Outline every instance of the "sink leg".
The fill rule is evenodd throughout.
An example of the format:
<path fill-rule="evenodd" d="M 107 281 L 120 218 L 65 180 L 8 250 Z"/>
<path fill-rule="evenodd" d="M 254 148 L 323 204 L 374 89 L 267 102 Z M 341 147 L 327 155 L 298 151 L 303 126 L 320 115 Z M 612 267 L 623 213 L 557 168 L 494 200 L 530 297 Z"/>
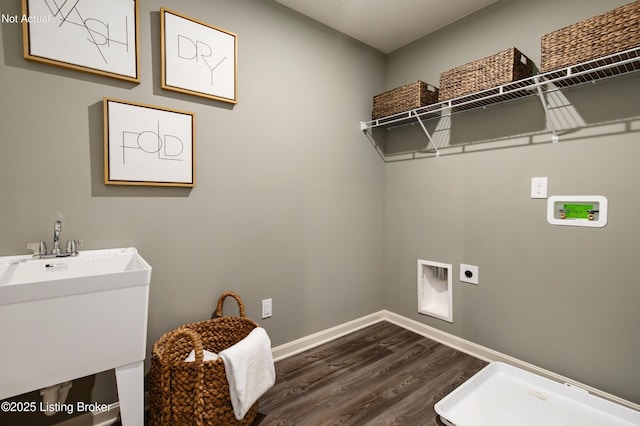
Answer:
<path fill-rule="evenodd" d="M 123 426 L 140 426 L 144 425 L 144 362 L 140 361 L 131 364 L 119 367 L 115 369 L 120 406 L 121 421 Z"/>

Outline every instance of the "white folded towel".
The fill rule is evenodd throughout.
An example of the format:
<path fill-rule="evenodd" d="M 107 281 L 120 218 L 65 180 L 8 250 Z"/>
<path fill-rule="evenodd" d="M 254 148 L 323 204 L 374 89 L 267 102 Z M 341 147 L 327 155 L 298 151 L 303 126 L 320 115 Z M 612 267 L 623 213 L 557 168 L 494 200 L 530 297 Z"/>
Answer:
<path fill-rule="evenodd" d="M 219 355 L 224 361 L 227 380 L 229 384 L 231 400 L 235 416 L 238 420 L 242 419 L 254 403 L 270 388 L 275 384 L 276 375 L 271 350 L 271 342 L 265 330 L 258 326 L 250 332 L 248 336 L 234 345 L 220 352 Z"/>
<path fill-rule="evenodd" d="M 216 353 L 205 350 L 203 350 L 203 361 L 216 360 L 218 359 L 218 355 Z M 184 361 L 187 362 L 194 362 L 195 360 L 195 352 L 196 351 L 192 350 Z"/>

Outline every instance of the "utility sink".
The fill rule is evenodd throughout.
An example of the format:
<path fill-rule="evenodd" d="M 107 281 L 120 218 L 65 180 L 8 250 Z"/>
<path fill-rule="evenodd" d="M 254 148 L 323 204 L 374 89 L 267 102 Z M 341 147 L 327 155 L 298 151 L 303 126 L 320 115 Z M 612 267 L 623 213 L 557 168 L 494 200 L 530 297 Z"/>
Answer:
<path fill-rule="evenodd" d="M 151 268 L 134 247 L 83 251 L 75 256 L 36 259 L 29 255 L 0 257 L 0 335 L 3 339 L 0 354 L 0 400 L 110 369 L 116 370 L 122 422 L 125 426 L 143 424 L 143 383 L 147 325 L 148 299 Z M 91 401 L 101 405 L 111 401 Z"/>
<path fill-rule="evenodd" d="M 73 257 L 62 257 L 34 259 L 31 255 L 0 257 L 0 305 L 25 302 L 115 289 L 149 284 L 151 268 L 137 252 L 135 248 L 84 251 Z"/>

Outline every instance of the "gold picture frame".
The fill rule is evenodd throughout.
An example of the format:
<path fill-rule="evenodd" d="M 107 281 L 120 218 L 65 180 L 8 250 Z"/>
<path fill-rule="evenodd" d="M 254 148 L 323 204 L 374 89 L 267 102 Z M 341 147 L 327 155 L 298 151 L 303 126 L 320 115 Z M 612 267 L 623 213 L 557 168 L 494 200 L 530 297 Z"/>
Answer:
<path fill-rule="evenodd" d="M 108 185 L 129 185 L 191 187 L 195 187 L 195 113 L 105 97 L 103 101 L 104 125 L 104 182 Z"/>
<path fill-rule="evenodd" d="M 23 51 L 25 59 L 75 70 L 123 80 L 136 83 L 140 83 L 139 50 L 139 16 L 137 0 L 77 0 L 72 2 L 43 0 L 22 0 Z"/>
<path fill-rule="evenodd" d="M 161 8 L 161 88 L 233 104 L 237 104 L 237 34 L 208 24 L 165 8 Z"/>

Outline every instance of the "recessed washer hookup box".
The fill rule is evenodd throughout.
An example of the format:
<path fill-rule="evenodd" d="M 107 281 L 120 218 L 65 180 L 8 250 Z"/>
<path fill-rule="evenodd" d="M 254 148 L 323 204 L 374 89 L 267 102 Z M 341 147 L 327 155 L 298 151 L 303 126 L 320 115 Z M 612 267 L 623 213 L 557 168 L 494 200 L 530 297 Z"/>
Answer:
<path fill-rule="evenodd" d="M 640 412 L 592 395 L 581 389 L 563 384 L 500 362 L 494 362 L 484 368 L 436 404 L 435 409 L 444 423 L 450 426 L 508 426 L 531 425 L 593 426 L 640 426 Z"/>

